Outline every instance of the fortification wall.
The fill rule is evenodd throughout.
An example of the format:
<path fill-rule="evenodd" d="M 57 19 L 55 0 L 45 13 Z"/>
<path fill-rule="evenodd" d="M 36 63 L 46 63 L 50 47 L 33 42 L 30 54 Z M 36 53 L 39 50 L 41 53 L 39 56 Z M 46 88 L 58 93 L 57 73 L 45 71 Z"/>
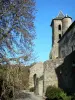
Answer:
<path fill-rule="evenodd" d="M 36 73 L 36 77 L 39 78 L 43 75 L 43 64 L 44 63 L 40 62 L 36 64 L 30 68 L 29 83 L 30 88 L 33 87 L 34 87 L 34 82 L 33 77 Z"/>
<path fill-rule="evenodd" d="M 32 69 L 30 70 L 29 83 L 30 87 L 34 87 L 34 82 L 33 77 L 35 73 L 37 76 L 37 80 L 38 78 L 37 83 L 38 85 L 36 87 L 37 93 L 42 96 L 43 94 L 44 93 L 45 93 L 48 86 L 51 85 L 49 86 L 54 86 L 62 88 L 65 92 L 70 93 L 75 93 L 75 51 L 73 51 L 73 52 L 69 54 L 69 55 L 64 58 L 66 59 L 60 58 L 59 58 L 52 60 L 45 61 L 44 63 L 38 63 L 29 69 Z"/>
<path fill-rule="evenodd" d="M 65 57 L 63 64 L 56 68 L 56 70 L 55 68 L 58 79 L 58 86 L 61 88 L 66 92 L 70 94 L 71 93 L 75 93 L 75 51 L 72 52 L 72 53 Z M 60 74 L 60 72 L 61 72 L 61 73 Z"/>
<path fill-rule="evenodd" d="M 67 32 L 69 33 L 65 34 L 65 35 L 61 41 L 59 43 L 59 51 L 60 49 L 59 53 L 60 57 L 66 57 L 67 56 L 75 50 L 75 25 L 70 29 L 71 30 Z"/>
<path fill-rule="evenodd" d="M 43 64 L 44 63 L 40 62 L 38 63 L 37 63 L 33 66 L 30 68 L 29 83 L 29 88 L 30 88 L 34 87 L 35 89 L 35 93 L 41 95 L 42 97 L 43 93 L 43 73 L 44 69 Z M 34 74 L 36 76 L 34 80 Z"/>
<path fill-rule="evenodd" d="M 55 69 L 60 66 L 63 62 L 63 59 L 56 59 L 54 60 L 49 60 L 45 62 L 44 63 L 44 94 L 46 90 L 46 89 L 49 85 L 58 87 L 58 77 L 57 77 Z"/>

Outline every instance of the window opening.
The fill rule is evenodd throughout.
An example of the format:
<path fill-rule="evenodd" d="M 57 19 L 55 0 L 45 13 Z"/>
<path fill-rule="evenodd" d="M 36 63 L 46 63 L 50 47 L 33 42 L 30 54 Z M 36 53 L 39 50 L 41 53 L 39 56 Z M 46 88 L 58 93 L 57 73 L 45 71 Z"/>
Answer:
<path fill-rule="evenodd" d="M 61 34 L 59 34 L 59 39 L 61 39 Z"/>
<path fill-rule="evenodd" d="M 61 25 L 59 25 L 58 28 L 58 30 L 61 30 Z"/>

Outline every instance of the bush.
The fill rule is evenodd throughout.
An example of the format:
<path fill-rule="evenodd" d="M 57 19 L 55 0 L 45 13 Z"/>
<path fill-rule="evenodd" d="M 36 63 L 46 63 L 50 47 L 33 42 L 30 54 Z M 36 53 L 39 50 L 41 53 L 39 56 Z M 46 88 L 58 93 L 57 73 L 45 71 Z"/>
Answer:
<path fill-rule="evenodd" d="M 34 92 L 34 87 L 32 87 L 31 89 L 30 87 L 30 92 Z"/>
<path fill-rule="evenodd" d="M 48 86 L 46 91 L 46 95 L 45 93 L 46 97 L 48 97 L 50 99 L 59 98 L 61 90 L 59 89 L 61 88 L 57 88 L 52 86 Z"/>
<path fill-rule="evenodd" d="M 65 95 L 67 94 L 65 93 L 64 92 L 62 89 L 58 88 L 54 87 L 56 86 L 48 86 L 45 94 L 46 97 L 51 100 L 56 100 L 54 99 L 59 100 L 71 100 L 71 98 Z"/>

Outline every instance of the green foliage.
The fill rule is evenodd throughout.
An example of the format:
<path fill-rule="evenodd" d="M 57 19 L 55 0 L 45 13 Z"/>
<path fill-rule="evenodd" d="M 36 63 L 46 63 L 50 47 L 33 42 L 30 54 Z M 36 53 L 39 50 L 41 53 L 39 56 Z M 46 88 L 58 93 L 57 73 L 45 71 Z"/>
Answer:
<path fill-rule="evenodd" d="M 71 96 L 67 96 L 65 92 L 64 94 L 63 90 L 60 94 L 60 96 L 62 99 L 63 100 L 71 100 Z M 60 100 L 60 99 L 59 98 L 59 100 Z"/>
<path fill-rule="evenodd" d="M 57 88 L 54 86 L 48 86 L 46 92 L 46 94 L 45 94 L 47 98 L 51 99 L 55 99 L 56 98 L 58 100 L 71 100 L 71 97 L 69 97 L 65 94 L 67 93 L 63 93 L 65 92 L 59 88 Z"/>
<path fill-rule="evenodd" d="M 59 98 L 61 90 L 61 89 L 51 86 L 49 86 L 46 91 L 46 94 L 45 95 L 50 99 Z"/>
<path fill-rule="evenodd" d="M 31 89 L 30 87 L 30 92 L 34 92 L 34 87 L 32 87 Z"/>

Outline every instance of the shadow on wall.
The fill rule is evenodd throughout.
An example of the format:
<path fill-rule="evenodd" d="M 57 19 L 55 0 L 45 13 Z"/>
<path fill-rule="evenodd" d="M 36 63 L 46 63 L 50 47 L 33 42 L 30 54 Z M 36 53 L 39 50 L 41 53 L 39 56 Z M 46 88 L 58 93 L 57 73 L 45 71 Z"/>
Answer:
<path fill-rule="evenodd" d="M 58 80 L 58 87 L 62 88 L 65 92 L 69 95 L 73 93 L 75 93 L 75 51 L 72 52 L 72 53 L 67 56 L 64 60 L 63 64 L 56 68 L 55 70 Z"/>

